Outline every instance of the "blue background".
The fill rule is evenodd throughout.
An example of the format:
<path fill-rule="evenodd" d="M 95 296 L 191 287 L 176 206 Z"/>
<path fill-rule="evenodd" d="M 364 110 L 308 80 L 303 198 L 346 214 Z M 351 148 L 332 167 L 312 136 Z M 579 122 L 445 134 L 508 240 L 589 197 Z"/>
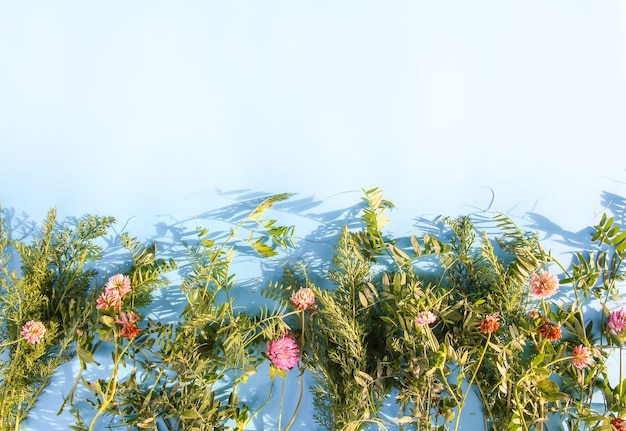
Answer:
<path fill-rule="evenodd" d="M 588 230 L 605 210 L 624 210 L 626 114 L 626 4 L 619 1 L 399 1 L 387 2 L 359 1 L 110 1 L 0 2 L 0 204 L 23 217 L 40 223 L 49 207 L 57 207 L 61 217 L 93 213 L 116 216 L 120 227 L 143 239 L 156 239 L 166 245 L 176 243 L 196 225 L 219 226 L 231 206 L 269 193 L 296 192 L 292 202 L 278 207 L 276 218 L 295 225 L 301 247 L 315 250 L 310 240 L 327 239 L 353 212 L 364 188 L 379 187 L 396 206 L 389 231 L 400 236 L 413 231 L 421 218 L 499 210 L 517 218 L 523 227 L 539 231 L 547 246 L 563 253 L 586 243 Z M 36 420 L 66 428 L 67 423 L 46 413 L 45 399 L 30 429 L 41 429 Z M 254 263 L 242 271 L 252 279 L 259 270 Z"/>

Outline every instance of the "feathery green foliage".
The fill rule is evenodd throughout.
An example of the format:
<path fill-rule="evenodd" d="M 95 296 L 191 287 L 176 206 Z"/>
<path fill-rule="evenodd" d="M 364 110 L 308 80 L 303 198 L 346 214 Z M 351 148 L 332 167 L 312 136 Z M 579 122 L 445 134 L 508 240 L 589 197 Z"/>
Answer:
<path fill-rule="evenodd" d="M 611 430 L 610 421 L 626 415 L 626 387 L 621 360 L 626 331 L 617 331 L 613 307 L 624 281 L 623 261 L 626 257 L 626 232 L 606 213 L 593 229 L 591 249 L 577 252 L 569 270 L 541 247 L 537 234 L 525 232 L 505 214 L 479 218 L 486 231 L 476 229 L 476 217 L 438 218 L 441 238 L 429 233 L 398 239 L 385 230 L 393 204 L 376 188 L 364 191 L 360 227 L 344 227 L 335 244 L 330 268 L 321 281 L 310 277 L 310 262 L 280 260 L 280 249 L 292 248 L 295 228 L 266 217 L 268 211 L 291 195 L 271 195 L 230 221 L 231 229 L 224 234 L 199 226 L 195 240 L 181 244 L 184 259 L 159 259 L 157 243 L 145 244 L 126 233 L 118 238 L 129 260 L 115 277 L 128 277 L 131 288 L 122 298 L 107 297 L 107 275 L 97 271 L 103 249 L 97 244 L 115 221 L 109 217 L 88 216 L 72 222 L 59 223 L 52 209 L 31 242 L 13 240 L 8 226 L 0 218 L 0 430 L 17 430 L 60 364 L 76 355 L 82 369 L 59 411 L 68 407 L 75 417 L 74 431 L 93 431 L 106 420 L 109 427 L 161 430 L 244 430 L 272 398 L 275 378 L 282 378 L 279 413 L 274 427 L 286 431 L 295 425 L 306 373 L 312 373 L 315 420 L 328 430 L 356 431 L 378 429 L 458 431 L 470 393 L 475 393 L 482 404 L 486 431 L 549 430 L 551 419 L 560 418 L 570 429 Z M 260 293 L 270 302 L 253 310 L 235 304 L 242 285 L 231 268 L 242 255 L 264 258 L 268 267 L 278 262 L 284 277 L 269 281 Z M 261 406 L 251 405 L 240 400 L 240 390 L 269 358 L 268 398 Z M 282 403 L 288 372 L 300 380 L 300 393 L 294 415 L 283 427 Z M 169 300 L 169 294 L 183 302 L 180 316 L 172 321 L 159 321 L 148 309 L 155 299 Z M 268 352 L 271 342 L 287 337 L 297 344 L 298 353 L 281 369 Z M 24 322 L 41 321 L 47 331 L 40 342 L 29 342 L 21 333 Z M 109 359 L 113 360 L 109 375 L 88 382 L 83 372 Z M 620 350 L 619 382 L 612 381 L 605 364 L 612 350 Z M 585 306 L 590 297 L 601 305 L 600 320 L 590 317 Z M 180 266 L 181 283 L 165 289 Z M 548 271 L 560 268 L 560 280 Z M 8 265 L 17 256 L 18 265 Z"/>
<path fill-rule="evenodd" d="M 82 327 L 89 318 L 90 308 L 88 303 L 97 273 L 89 264 L 100 259 L 102 248 L 94 242 L 106 234 L 114 219 L 110 217 L 87 216 L 78 220 L 74 224 L 57 222 L 56 210 L 52 209 L 48 213 L 39 233 L 31 243 L 10 240 L 10 228 L 3 223 L 0 227 L 0 242 L 3 264 L 0 279 L 0 320 L 1 336 L 0 352 L 4 359 L 0 363 L 0 430 L 16 429 L 34 405 L 38 397 L 49 382 L 56 368 L 73 355 L 72 342 L 78 329 Z M 37 344 L 28 344 L 20 335 L 21 327 L 30 320 L 43 322 L 46 328 L 45 340 Z M 8 247 L 15 248 L 20 259 L 20 271 L 8 271 Z"/>
<path fill-rule="evenodd" d="M 237 282 L 230 269 L 242 242 L 265 259 L 277 255 L 276 247 L 290 247 L 293 227 L 278 226 L 276 220 L 265 219 L 264 215 L 274 204 L 288 198 L 287 194 L 267 197 L 233 227 L 229 235 L 219 241 L 215 240 L 207 228 L 198 228 L 197 241 L 185 245 L 189 265 L 181 284 L 181 290 L 187 300 L 179 321 L 162 323 L 149 318 L 141 336 L 133 340 L 130 348 L 122 350 L 123 342 L 118 335 L 114 334 L 116 362 L 136 364 L 136 371 L 121 379 L 112 374 L 106 385 L 104 395 L 95 390 L 94 405 L 103 413 L 120 423 L 143 429 L 194 430 L 243 429 L 253 415 L 238 397 L 237 390 L 265 359 L 260 349 L 261 341 L 274 338 L 288 329 L 283 317 L 285 310 L 280 307 L 271 311 L 265 308 L 254 314 L 236 307 L 231 291 Z M 135 260 L 130 274 L 134 290 L 134 307 L 146 304 L 150 289 L 164 282 L 158 278 L 175 267 L 175 263 L 154 259 L 155 246 L 143 248 L 134 240 L 124 236 L 123 241 Z M 238 235 L 239 230 L 248 230 L 248 235 L 242 239 Z M 77 420 L 77 429 L 88 429 Z"/>

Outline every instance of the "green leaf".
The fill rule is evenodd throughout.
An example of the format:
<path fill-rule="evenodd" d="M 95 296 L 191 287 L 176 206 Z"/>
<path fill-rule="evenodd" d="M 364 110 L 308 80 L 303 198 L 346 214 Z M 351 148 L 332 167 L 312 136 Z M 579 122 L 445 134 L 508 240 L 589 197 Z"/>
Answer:
<path fill-rule="evenodd" d="M 610 238 L 614 237 L 620 229 L 620 226 L 616 225 L 617 226 L 613 226 L 607 233 L 607 237 Z"/>
<path fill-rule="evenodd" d="M 76 347 L 76 352 L 79 358 L 82 363 L 86 364 L 94 362 L 94 359 L 92 353 L 88 350 L 80 347 Z"/>
<path fill-rule="evenodd" d="M 112 328 L 116 327 L 116 323 L 114 318 L 110 316 L 106 315 L 102 315 L 100 318 L 101 323 L 108 327 Z"/>
<path fill-rule="evenodd" d="M 531 362 L 534 367 L 535 365 L 535 367 L 542 363 L 544 359 L 544 355 L 540 353 L 541 354 L 538 354 L 533 358 Z"/>
<path fill-rule="evenodd" d="M 96 331 L 100 340 L 104 342 L 111 342 L 113 339 L 113 330 L 109 328 L 104 328 L 100 327 L 96 329 Z"/>
<path fill-rule="evenodd" d="M 199 418 L 199 416 L 197 412 L 191 409 L 181 411 L 178 417 L 181 419 L 194 419 Z"/>
<path fill-rule="evenodd" d="M 154 423 L 155 419 L 154 417 L 150 417 L 135 425 L 139 428 L 150 428 L 154 429 L 155 428 L 155 424 Z"/>
<path fill-rule="evenodd" d="M 261 239 L 258 239 L 250 244 L 255 250 L 258 254 L 262 256 L 267 258 L 275 256 L 277 253 L 272 247 L 268 245 L 263 242 L 265 240 Z"/>
<path fill-rule="evenodd" d="M 537 386 L 539 390 L 545 394 L 551 394 L 556 393 L 560 390 L 559 385 L 555 382 L 549 379 L 547 379 L 540 382 L 539 382 Z"/>
<path fill-rule="evenodd" d="M 402 417 L 398 417 L 394 418 L 394 421 L 399 424 L 406 424 L 412 422 L 414 418 L 411 416 L 404 416 Z"/>
<path fill-rule="evenodd" d="M 82 380 L 84 385 L 89 388 L 95 393 L 103 397 L 105 396 L 100 383 L 98 380 L 91 382 L 87 381 L 84 377 L 81 377 L 81 381 Z"/>
<path fill-rule="evenodd" d="M 368 302 L 366 297 L 364 293 L 361 291 L 359 291 L 358 294 L 359 300 L 361 304 L 363 307 L 367 307 L 368 306 Z"/>
<path fill-rule="evenodd" d="M 416 256 L 420 256 L 421 254 L 421 248 L 417 239 L 414 235 L 411 235 L 410 238 L 411 243 Z"/>
<path fill-rule="evenodd" d="M 285 370 L 280 369 L 276 368 L 273 364 L 270 364 L 269 371 L 269 376 L 271 380 L 275 379 L 275 377 L 279 376 L 285 379 L 287 378 L 287 374 Z"/>
<path fill-rule="evenodd" d="M 258 369 L 250 364 L 246 364 L 244 368 L 244 373 L 248 375 L 252 375 L 256 373 Z"/>
<path fill-rule="evenodd" d="M 446 361 L 447 357 L 447 347 L 445 343 L 441 343 L 439 349 L 435 354 L 435 365 L 433 365 L 437 368 L 442 368 L 444 365 Z"/>
<path fill-rule="evenodd" d="M 246 218 L 252 220 L 261 221 L 261 218 L 266 211 L 271 208 L 274 204 L 285 200 L 289 198 L 293 194 L 289 193 L 284 193 L 270 196 L 262 201 Z"/>
<path fill-rule="evenodd" d="M 552 402 L 554 402 L 562 400 L 569 398 L 569 396 L 565 393 L 558 391 L 557 391 L 545 395 L 547 401 Z"/>
<path fill-rule="evenodd" d="M 621 233 L 614 238 L 613 237 L 612 243 L 615 245 L 617 245 L 626 239 L 626 230 L 623 230 Z"/>
<path fill-rule="evenodd" d="M 368 380 L 361 377 L 360 374 L 363 372 L 359 372 L 359 374 L 355 374 L 353 377 L 355 381 L 358 385 L 363 387 L 365 388 L 369 386 L 369 382 Z"/>

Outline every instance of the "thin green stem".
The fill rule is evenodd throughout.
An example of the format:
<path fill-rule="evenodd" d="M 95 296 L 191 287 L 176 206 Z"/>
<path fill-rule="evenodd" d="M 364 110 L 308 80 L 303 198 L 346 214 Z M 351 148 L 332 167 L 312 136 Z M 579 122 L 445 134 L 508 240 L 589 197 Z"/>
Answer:
<path fill-rule="evenodd" d="M 19 404 L 18 407 L 18 409 L 16 413 L 16 420 L 15 424 L 14 431 L 19 431 L 21 419 L 21 404 Z"/>
<path fill-rule="evenodd" d="M 619 350 L 619 390 L 620 414 L 623 414 L 622 410 L 624 410 L 624 406 L 622 404 L 624 401 L 624 387 L 623 383 L 624 361 L 624 356 L 622 350 L 622 343 L 620 339 Z"/>
<path fill-rule="evenodd" d="M 521 384 L 523 382 L 529 378 L 536 376 L 534 373 L 528 372 L 517 381 L 514 386 L 514 396 L 516 403 L 517 410 L 521 421 L 522 429 L 528 429 L 525 419 L 524 414 L 524 409 L 520 401 L 518 392 L 518 388 Z M 563 361 L 572 359 L 572 356 L 567 356 L 552 361 L 546 364 L 543 368 L 547 368 L 553 365 Z"/>
<path fill-rule="evenodd" d="M 441 374 L 442 380 L 448 392 L 452 397 L 456 405 L 460 404 L 458 399 L 451 387 L 444 372 L 443 367 L 443 366 L 437 368 L 441 371 Z"/>
<path fill-rule="evenodd" d="M 160 380 L 164 374 L 165 370 L 166 369 L 162 368 L 156 378 L 152 386 L 149 391 L 144 400 L 144 406 L 149 403 L 152 397 L 152 395 L 156 389 L 158 384 Z"/>
<path fill-rule="evenodd" d="M 523 378 L 515 385 L 514 390 L 514 397 L 516 401 L 516 405 L 521 423 L 521 425 L 523 425 L 522 429 L 527 431 L 527 425 L 525 419 L 524 410 L 519 398 L 518 390 L 517 390 L 519 383 L 521 383 L 523 379 Z"/>
<path fill-rule="evenodd" d="M 115 335 L 115 359 L 112 372 L 111 373 L 111 380 L 108 386 L 108 394 L 103 395 L 103 402 L 93 418 L 88 431 L 93 431 L 95 425 L 98 419 L 104 412 L 109 405 L 114 400 L 116 389 L 117 389 L 119 364 L 120 359 L 126 352 L 132 343 L 132 339 L 127 343 L 122 352 L 118 354 L 119 348 L 119 336 Z"/>
<path fill-rule="evenodd" d="M 279 406 L 279 412 L 278 417 L 277 430 L 281 429 L 282 418 L 283 406 L 284 393 L 285 385 L 285 378 L 283 378 L 282 381 L 281 388 L 281 392 Z"/>
<path fill-rule="evenodd" d="M 301 368 L 299 377 L 300 383 L 300 387 L 298 400 L 293 414 L 289 422 L 283 431 L 288 431 L 295 421 L 298 412 L 300 408 L 301 402 L 303 397 L 304 387 L 304 383 L 303 378 L 305 369 Z M 301 334 L 300 347 L 301 353 L 304 348 L 305 344 L 305 317 L 304 310 L 301 310 Z"/>
<path fill-rule="evenodd" d="M 259 412 L 265 408 L 269 403 L 272 397 L 275 380 L 276 379 L 271 379 L 271 382 L 268 396 L 264 403 L 249 417 L 246 423 L 248 423 L 252 422 Z"/>
<path fill-rule="evenodd" d="M 495 421 L 493 416 L 493 412 L 489 404 L 485 394 L 481 385 L 477 384 L 477 387 L 480 393 L 480 395 L 483 401 L 483 407 L 486 414 L 483 414 L 483 416 L 485 431 L 490 431 L 488 425 L 490 419 L 492 424 L 494 431 L 497 431 L 497 427 L 495 425 Z"/>
<path fill-rule="evenodd" d="M 300 388 L 298 400 L 293 414 L 289 422 L 283 431 L 288 431 L 295 421 L 298 412 L 300 407 L 303 396 L 303 390 L 304 386 L 303 377 L 305 369 L 303 367 L 300 371 Z"/>
<path fill-rule="evenodd" d="M 462 398 L 460 404 L 458 404 L 458 409 L 455 421 L 454 431 L 458 431 L 460 420 L 461 412 L 464 407 L 465 403 L 470 392 L 474 381 L 477 375 L 478 371 L 487 351 L 491 337 L 491 333 L 487 333 L 487 340 L 481 353 L 481 355 L 477 363 L 473 374 L 469 382 L 467 389 L 464 393 Z"/>
<path fill-rule="evenodd" d="M 13 344 L 19 343 L 19 342 L 23 339 L 19 338 L 18 339 L 8 342 L 1 344 L 0 343 L 0 348 L 3 348 Z"/>

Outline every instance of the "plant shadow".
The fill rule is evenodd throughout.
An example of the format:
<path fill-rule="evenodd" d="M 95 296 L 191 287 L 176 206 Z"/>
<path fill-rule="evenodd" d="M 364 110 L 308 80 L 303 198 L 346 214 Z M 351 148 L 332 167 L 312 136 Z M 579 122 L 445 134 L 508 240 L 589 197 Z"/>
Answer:
<path fill-rule="evenodd" d="M 274 257 L 263 259 L 243 241 L 235 241 L 232 246 L 237 256 L 230 271 L 237 276 L 231 293 L 238 308 L 253 311 L 266 306 L 271 307 L 275 303 L 263 296 L 263 289 L 273 282 L 281 282 L 285 269 L 295 267 L 305 268 L 307 276 L 324 288 L 333 288 L 326 274 L 332 267 L 332 258 L 337 241 L 344 229 L 357 230 L 364 226 L 360 215 L 365 205 L 357 199 L 351 204 L 306 196 L 293 196 L 288 199 L 277 203 L 266 212 L 266 218 L 276 219 L 282 225 L 295 226 L 294 247 L 282 250 Z M 138 239 L 148 246 L 155 245 L 158 259 L 172 259 L 178 263 L 178 269 L 166 276 L 170 284 L 155 291 L 153 302 L 140 313 L 162 322 L 179 321 L 182 310 L 188 302 L 182 288 L 182 282 L 193 269 L 193 263 L 189 261 L 189 249 L 198 244 L 200 230 L 209 229 L 208 237 L 218 243 L 230 237 L 233 231 L 257 206 L 272 194 L 264 192 L 240 189 L 229 191 L 218 191 L 219 196 L 233 202 L 218 208 L 209 209 L 193 216 L 178 218 L 169 215 L 163 216 L 151 226 L 150 234 Z M 32 429 L 65 429 L 74 421 L 67 408 L 61 417 L 56 414 L 63 399 L 71 389 L 76 371 L 75 363 L 68 363 L 60 368 L 26 423 Z M 588 250 L 592 247 L 591 236 L 592 226 L 575 231 L 566 230 L 546 216 L 532 210 L 515 220 L 522 230 L 537 232 L 541 240 L 562 246 L 567 250 Z M 108 275 L 127 270 L 131 256 L 123 246 L 121 240 L 129 221 L 120 227 L 115 226 L 112 232 L 101 238 L 99 244 L 103 249 L 102 257 L 94 266 L 101 274 L 101 286 Z M 37 235 L 39 228 L 37 222 L 11 208 L 2 208 L 2 220 L 9 229 L 13 240 L 24 241 Z M 441 216 L 419 216 L 413 219 L 413 234 L 419 239 L 426 234 L 446 242 L 453 235 Z M 623 226 L 626 222 L 626 198 L 609 192 L 602 192 L 602 205 L 615 217 L 615 222 Z M 494 220 L 495 213 L 487 210 L 468 213 L 478 229 L 492 235 L 498 235 L 498 228 Z M 276 425 L 275 418 L 260 413 L 252 422 L 256 430 L 269 429 Z M 259 405 L 267 395 L 267 388 L 247 386 L 251 404 Z M 411 235 L 393 238 L 397 246 L 413 256 Z M 438 267 L 438 262 L 426 256 L 420 260 L 420 270 L 428 274 Z M 313 430 L 315 425 L 311 417 L 298 418 L 299 424 Z M 79 218 L 67 218 L 60 223 L 68 226 L 77 225 Z M 10 270 L 19 270 L 18 258 L 9 262 Z M 242 238 L 248 237 L 251 227 L 246 225 L 241 232 Z M 78 391 L 78 397 L 86 397 L 90 393 Z"/>

